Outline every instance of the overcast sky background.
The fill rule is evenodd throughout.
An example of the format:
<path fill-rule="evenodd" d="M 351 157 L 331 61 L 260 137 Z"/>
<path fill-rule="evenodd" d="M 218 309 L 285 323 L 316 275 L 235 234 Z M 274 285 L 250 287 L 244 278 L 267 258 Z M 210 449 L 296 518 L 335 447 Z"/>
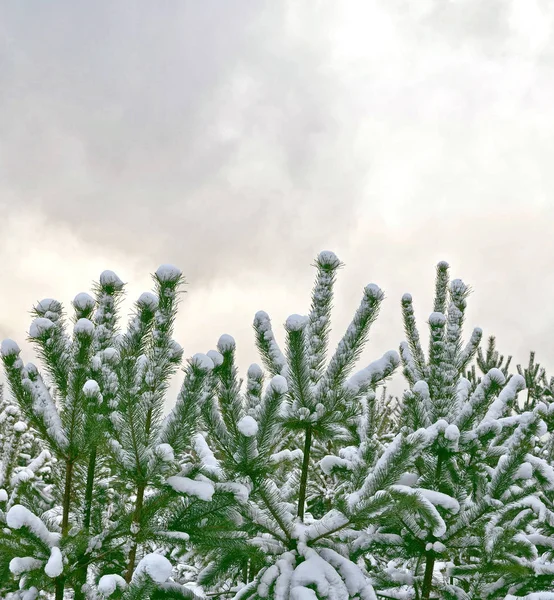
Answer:
<path fill-rule="evenodd" d="M 242 370 L 257 358 L 250 325 L 257 309 L 269 311 L 277 330 L 291 312 L 307 312 L 314 271 L 310 264 L 321 249 L 334 250 L 345 263 L 337 287 L 333 342 L 342 334 L 359 302 L 363 285 L 375 281 L 388 295 L 363 358 L 366 363 L 401 342 L 400 297 L 411 291 L 422 329 L 431 310 L 435 263 L 444 258 L 474 290 L 468 309 L 466 338 L 474 325 L 497 337 L 500 350 L 522 362 L 533 348 L 546 366 L 554 370 L 554 4 L 548 0 L 367 0 L 339 2 L 234 0 L 230 2 L 170 0 L 163 2 L 94 1 L 0 2 L 0 337 L 14 337 L 24 348 L 26 361 L 33 355 L 25 340 L 33 302 L 53 296 L 67 305 L 77 292 L 86 291 L 104 268 L 114 269 L 127 283 L 130 300 L 150 286 L 149 274 L 162 262 L 180 266 L 189 281 L 175 333 L 187 356 L 213 348 L 222 332 L 236 337 Z"/>

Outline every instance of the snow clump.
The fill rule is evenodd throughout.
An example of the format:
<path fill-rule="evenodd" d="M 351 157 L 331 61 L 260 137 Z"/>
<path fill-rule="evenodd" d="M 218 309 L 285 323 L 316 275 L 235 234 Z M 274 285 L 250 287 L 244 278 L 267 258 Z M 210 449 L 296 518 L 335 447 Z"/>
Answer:
<path fill-rule="evenodd" d="M 253 417 L 249 416 L 245 416 L 240 419 L 237 425 L 239 430 L 244 436 L 249 437 L 253 437 L 257 435 L 258 429 L 258 424 Z"/>
<path fill-rule="evenodd" d="M 160 282 L 173 283 L 177 282 L 181 278 L 182 274 L 181 270 L 174 266 L 169 264 L 163 264 L 157 269 L 155 274 L 157 278 Z"/>

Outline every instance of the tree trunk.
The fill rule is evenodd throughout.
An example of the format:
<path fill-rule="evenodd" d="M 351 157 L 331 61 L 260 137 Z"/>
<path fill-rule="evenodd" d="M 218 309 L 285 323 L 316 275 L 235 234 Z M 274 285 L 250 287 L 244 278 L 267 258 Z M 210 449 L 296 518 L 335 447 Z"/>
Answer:
<path fill-rule="evenodd" d="M 432 550 L 427 553 L 426 561 L 425 570 L 422 588 L 422 593 L 421 600 L 429 600 L 432 589 L 432 581 L 435 562 L 435 555 Z"/>
<path fill-rule="evenodd" d="M 56 579 L 55 586 L 55 600 L 63 600 L 64 594 L 64 580 L 61 576 Z"/>
<path fill-rule="evenodd" d="M 97 453 L 97 448 L 95 444 L 91 450 L 88 467 L 85 497 L 85 503 L 83 527 L 88 532 L 90 528 L 92 501 L 94 481 L 96 463 Z"/>
<path fill-rule="evenodd" d="M 73 461 L 69 458 L 66 462 L 66 469 L 63 501 L 62 524 L 61 528 L 62 538 L 67 535 L 69 528 L 69 517 L 71 498 L 73 467 Z M 62 575 L 56 579 L 55 594 L 55 600 L 63 600 L 65 584 L 65 579 Z"/>
<path fill-rule="evenodd" d="M 435 562 L 435 554 L 433 550 L 431 550 L 426 553 L 426 560 L 424 576 L 422 587 L 422 593 L 421 600 L 429 600 L 432 591 L 433 583 L 433 574 Z M 439 482 L 441 475 L 444 457 L 443 453 L 439 451 L 435 473 L 435 488 L 439 488 Z"/>
<path fill-rule="evenodd" d="M 97 447 L 93 445 L 89 458 L 87 473 L 83 525 L 83 529 L 88 533 L 90 529 L 92 506 L 92 502 L 97 453 Z M 88 571 L 88 567 L 85 556 L 81 556 L 79 562 L 85 563 L 78 567 L 77 584 L 74 591 L 74 600 L 85 600 L 85 596 L 81 590 L 82 586 L 86 583 Z"/>
<path fill-rule="evenodd" d="M 305 433 L 305 439 L 303 460 L 301 477 L 297 513 L 299 518 L 303 521 L 305 510 L 305 503 L 307 487 L 308 474 L 312 435 L 312 431 L 309 425 Z"/>
<path fill-rule="evenodd" d="M 137 489 L 137 496 L 133 520 L 133 524 L 138 524 L 140 521 L 144 497 L 145 486 L 141 483 Z M 129 554 L 127 571 L 125 579 L 128 584 L 130 582 L 134 571 L 138 544 L 135 539 L 132 544 Z"/>
<path fill-rule="evenodd" d="M 66 536 L 68 532 L 69 528 L 69 515 L 70 509 L 72 481 L 73 467 L 73 460 L 66 460 L 66 471 L 64 491 L 63 502 L 62 525 L 62 536 Z"/>

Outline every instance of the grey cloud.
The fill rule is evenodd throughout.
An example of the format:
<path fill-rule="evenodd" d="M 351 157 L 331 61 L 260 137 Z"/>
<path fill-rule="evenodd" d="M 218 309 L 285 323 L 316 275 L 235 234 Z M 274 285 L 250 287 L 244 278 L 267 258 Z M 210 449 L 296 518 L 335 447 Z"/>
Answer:
<path fill-rule="evenodd" d="M 454 272 L 476 287 L 468 323 L 498 334 L 504 352 L 515 352 L 521 361 L 530 347 L 547 357 L 553 351 L 545 328 L 552 323 L 548 269 L 554 253 L 550 238 L 554 183 L 550 157 L 554 154 L 554 84 L 551 77 L 553 7 L 540 0 L 441 2 L 437 0 L 335 3 L 271 1 L 128 3 L 60 1 L 56 3 L 6 3 L 0 28 L 0 247 L 1 258 L 0 336 L 21 336 L 32 301 L 50 294 L 67 302 L 104 268 L 113 268 L 134 285 L 148 287 L 147 273 L 164 261 L 180 265 L 190 282 L 178 332 L 188 354 L 211 347 L 224 330 L 238 337 L 243 364 L 255 359 L 250 327 L 254 311 L 267 308 L 279 325 L 289 313 L 307 311 L 312 273 L 307 265 L 321 248 L 334 249 L 347 264 L 338 288 L 335 337 L 346 327 L 364 284 L 372 280 L 386 288 L 388 299 L 368 350 L 367 359 L 396 346 L 402 334 L 398 301 L 405 289 L 413 291 L 424 320 L 432 289 L 433 264 L 443 257 L 452 262 Z M 536 298 L 528 299 L 529 282 Z"/>
<path fill-rule="evenodd" d="M 331 77 L 317 71 L 327 60 L 325 48 L 320 56 L 287 30 L 287 5 L 247 2 L 221 3 L 166 3 L 163 7 L 144 4 L 140 11 L 128 4 L 64 2 L 30 11 L 18 3 L 11 6 L 3 24 L 3 53 L 11 68 L 4 70 L 2 112 L 2 185 L 17 197 L 20 210 L 40 210 L 54 223 L 70 223 L 88 245 L 125 245 L 130 252 L 169 254 L 175 259 L 187 260 L 190 278 L 197 282 L 217 275 L 242 261 L 243 252 L 256 252 L 265 257 L 290 259 L 288 247 L 307 234 L 323 239 L 330 230 L 349 224 L 346 208 L 360 199 L 359 183 L 343 175 L 350 161 L 347 148 L 337 146 L 335 157 L 320 151 L 335 146 L 341 128 L 332 115 L 335 94 Z"/>

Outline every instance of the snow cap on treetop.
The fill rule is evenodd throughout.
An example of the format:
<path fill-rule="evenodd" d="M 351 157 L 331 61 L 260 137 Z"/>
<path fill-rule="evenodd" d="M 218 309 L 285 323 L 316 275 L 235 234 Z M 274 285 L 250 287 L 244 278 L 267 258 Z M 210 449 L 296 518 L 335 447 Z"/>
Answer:
<path fill-rule="evenodd" d="M 286 322 L 286 326 L 287 330 L 294 332 L 303 330 L 308 323 L 310 319 L 306 316 L 296 314 L 292 314 L 287 318 Z"/>
<path fill-rule="evenodd" d="M 25 365 L 25 369 L 29 375 L 34 375 L 38 374 L 38 369 L 34 363 L 30 362 L 29 362 Z"/>
<path fill-rule="evenodd" d="M 19 355 L 21 351 L 17 343 L 13 339 L 7 338 L 1 341 L 0 352 L 3 357 L 13 356 L 15 355 Z"/>
<path fill-rule="evenodd" d="M 110 270 L 106 270 L 101 273 L 99 281 L 102 287 L 106 287 L 110 286 L 117 290 L 123 289 L 124 284 L 121 280 L 116 273 Z"/>
<path fill-rule="evenodd" d="M 263 371 L 261 367 L 256 363 L 252 363 L 249 367 L 247 373 L 248 377 L 252 379 L 260 379 L 263 375 Z"/>
<path fill-rule="evenodd" d="M 95 306 L 95 302 L 94 298 L 85 292 L 80 292 L 82 293 L 77 294 L 74 299 L 72 303 L 75 309 L 82 311 L 89 310 Z"/>
<path fill-rule="evenodd" d="M 172 339 L 169 343 L 169 352 L 172 359 L 176 359 L 182 357 L 183 352 L 183 348 L 182 347 L 177 341 Z"/>
<path fill-rule="evenodd" d="M 424 380 L 419 380 L 414 384 L 413 389 L 414 393 L 425 396 L 429 395 L 429 388 L 427 382 Z"/>
<path fill-rule="evenodd" d="M 141 308 L 147 308 L 153 311 L 157 309 L 159 302 L 158 297 L 154 294 L 150 292 L 145 292 L 140 295 L 137 301 L 138 306 Z"/>
<path fill-rule="evenodd" d="M 234 338 L 230 335 L 224 333 L 219 339 L 217 344 L 218 350 L 222 353 L 229 351 L 234 349 L 236 345 Z"/>
<path fill-rule="evenodd" d="M 401 300 L 403 304 L 408 304 L 412 302 L 412 295 L 409 293 L 404 293 Z"/>
<path fill-rule="evenodd" d="M 214 367 L 214 362 L 210 357 L 205 354 L 201 353 L 196 353 L 190 360 L 192 365 L 206 371 L 211 371 Z"/>
<path fill-rule="evenodd" d="M 437 312 L 433 312 L 429 317 L 429 324 L 434 327 L 437 327 L 444 326 L 446 322 L 446 317 L 443 313 Z"/>
<path fill-rule="evenodd" d="M 155 273 L 155 275 L 160 282 L 175 283 L 181 278 L 182 274 L 181 270 L 174 266 L 169 264 L 164 264 L 159 266 Z"/>
<path fill-rule="evenodd" d="M 456 294 L 460 294 L 466 292 L 468 288 L 466 284 L 460 279 L 455 279 L 451 282 L 450 286 L 452 293 Z"/>
<path fill-rule="evenodd" d="M 257 311 L 254 317 L 254 326 L 258 327 L 261 331 L 265 332 L 271 329 L 271 321 L 269 316 L 267 312 L 263 310 L 259 310 L 261 311 Z"/>
<path fill-rule="evenodd" d="M 49 319 L 42 317 L 40 317 L 33 320 L 30 327 L 29 335 L 32 339 L 36 339 L 41 337 L 45 333 L 47 332 L 56 325 Z"/>
<path fill-rule="evenodd" d="M 103 355 L 107 362 L 113 362 L 111 361 L 117 362 L 119 359 L 119 351 L 115 348 L 111 347 L 107 347 L 103 352 Z"/>
<path fill-rule="evenodd" d="M 92 398 L 96 396 L 100 393 L 100 388 L 98 384 L 95 380 L 90 379 L 85 382 L 83 388 L 83 392 L 87 398 Z"/>
<path fill-rule="evenodd" d="M 276 375 L 271 379 L 270 384 L 271 388 L 277 393 L 282 394 L 286 393 L 288 390 L 288 383 L 285 377 L 281 375 Z"/>
<path fill-rule="evenodd" d="M 94 328 L 94 324 L 90 320 L 85 318 L 81 318 L 75 323 L 74 328 L 74 333 L 77 335 L 83 334 L 86 335 L 92 335 Z"/>
<path fill-rule="evenodd" d="M 36 312 L 44 316 L 48 312 L 57 313 L 61 312 L 62 307 L 60 302 L 54 299 L 50 298 L 45 298 L 37 303 L 34 308 Z"/>
<path fill-rule="evenodd" d="M 220 366 L 223 362 L 224 359 L 221 353 L 215 350 L 211 350 L 207 352 L 207 356 L 211 359 L 214 364 L 215 367 Z"/>
<path fill-rule="evenodd" d="M 317 259 L 317 263 L 319 266 L 326 267 L 337 268 L 341 266 L 341 262 L 334 252 L 330 251 L 323 251 L 319 253 Z"/>
<path fill-rule="evenodd" d="M 446 261 L 441 261 L 437 264 L 437 268 L 441 270 L 447 270 L 449 267 L 450 266 L 448 262 Z"/>
<path fill-rule="evenodd" d="M 371 283 L 364 288 L 365 294 L 376 299 L 382 299 L 384 296 L 384 294 L 380 287 L 377 284 Z"/>
<path fill-rule="evenodd" d="M 263 310 L 258 310 L 255 315 L 255 319 L 258 320 L 262 321 L 268 319 L 269 317 L 268 313 L 267 312 Z"/>

